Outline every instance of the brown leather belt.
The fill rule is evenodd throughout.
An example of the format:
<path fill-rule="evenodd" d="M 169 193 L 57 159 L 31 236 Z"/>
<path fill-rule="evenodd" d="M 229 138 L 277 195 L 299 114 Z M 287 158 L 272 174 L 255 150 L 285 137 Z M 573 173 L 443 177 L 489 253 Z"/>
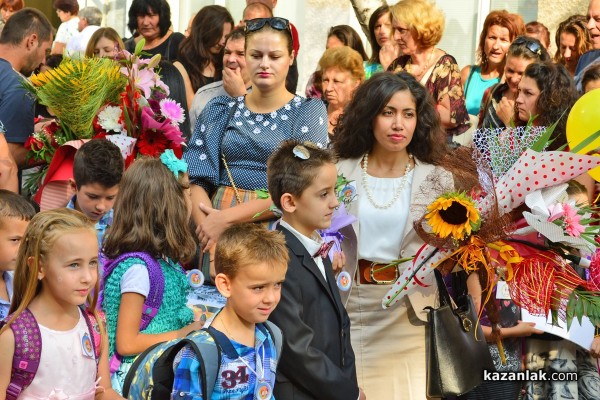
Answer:
<path fill-rule="evenodd" d="M 387 265 L 382 263 L 375 263 L 368 260 L 361 259 L 358 261 L 359 279 L 360 284 L 390 284 L 395 282 L 398 278 L 399 274 L 397 266 L 381 269 Z"/>

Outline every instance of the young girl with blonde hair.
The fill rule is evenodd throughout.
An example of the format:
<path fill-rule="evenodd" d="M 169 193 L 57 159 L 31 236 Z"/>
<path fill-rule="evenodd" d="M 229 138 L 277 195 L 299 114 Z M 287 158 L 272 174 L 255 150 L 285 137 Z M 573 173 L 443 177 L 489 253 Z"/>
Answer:
<path fill-rule="evenodd" d="M 110 386 L 107 351 L 108 347 L 103 325 L 96 309 L 98 286 L 98 245 L 93 222 L 78 211 L 67 209 L 56 209 L 38 214 L 31 220 L 18 253 L 14 284 L 14 295 L 9 314 L 0 332 L 0 399 L 60 399 L 83 400 L 120 398 Z"/>
<path fill-rule="evenodd" d="M 187 164 L 175 157 L 172 150 L 166 150 L 159 159 L 141 159 L 134 162 L 123 175 L 120 191 L 114 206 L 114 218 L 104 243 L 104 253 L 110 260 L 104 267 L 104 295 L 102 306 L 107 315 L 111 380 L 116 391 L 121 392 L 125 377 L 136 356 L 151 346 L 164 341 L 183 337 L 192 331 L 202 328 L 202 322 L 193 322 L 193 311 L 186 307 L 189 284 L 181 264 L 191 258 L 196 248 L 188 223 L 191 213 L 191 196 L 186 172 Z"/>

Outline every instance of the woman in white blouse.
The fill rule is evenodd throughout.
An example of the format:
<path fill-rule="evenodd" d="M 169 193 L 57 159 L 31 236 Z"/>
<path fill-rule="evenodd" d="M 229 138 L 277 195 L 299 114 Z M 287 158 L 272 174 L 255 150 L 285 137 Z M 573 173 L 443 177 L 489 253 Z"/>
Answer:
<path fill-rule="evenodd" d="M 53 6 L 56 10 L 57 14 L 61 21 L 61 23 L 57 31 L 54 43 L 53 44 L 51 54 L 60 54 L 62 55 L 66 47 L 66 45 L 71 38 L 79 33 L 79 16 L 78 18 L 79 6 L 77 0 L 55 0 Z"/>
<path fill-rule="evenodd" d="M 452 174 L 436 165 L 447 152 L 444 134 L 439 117 L 428 93 L 410 74 L 385 72 L 374 76 L 359 87 L 340 120 L 333 139 L 333 147 L 339 156 L 338 171 L 351 181 L 356 193 L 356 199 L 347 206 L 349 212 L 358 217 L 358 221 L 344 230 L 343 248 L 347 259 L 346 270 L 353 278 L 351 290 L 342 294 L 351 319 L 351 338 L 356 357 L 358 381 L 368 398 L 384 399 L 426 399 L 426 365 L 425 330 L 427 314 L 422 308 L 434 305 L 436 298 L 435 282 L 418 288 L 392 308 L 384 311 L 381 300 L 409 263 L 402 264 L 397 268 L 373 271 L 397 259 L 415 255 L 424 243 L 414 231 L 413 222 L 423 216 L 427 205 L 442 193 L 453 189 L 454 184 Z"/>

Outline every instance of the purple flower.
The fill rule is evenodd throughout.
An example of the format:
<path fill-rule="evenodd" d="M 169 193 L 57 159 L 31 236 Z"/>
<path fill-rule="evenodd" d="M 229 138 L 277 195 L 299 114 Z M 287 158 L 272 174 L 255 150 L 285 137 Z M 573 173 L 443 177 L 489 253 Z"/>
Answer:
<path fill-rule="evenodd" d="M 180 124 L 185 120 L 185 116 L 184 111 L 180 105 L 175 101 L 171 99 L 167 98 L 160 101 L 160 110 L 162 114 L 165 118 L 169 119 L 175 124 Z"/>

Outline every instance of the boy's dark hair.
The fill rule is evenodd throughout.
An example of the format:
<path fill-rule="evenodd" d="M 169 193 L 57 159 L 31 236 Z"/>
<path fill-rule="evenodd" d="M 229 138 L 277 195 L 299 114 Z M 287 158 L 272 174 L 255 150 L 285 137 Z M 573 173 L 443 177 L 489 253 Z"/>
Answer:
<path fill-rule="evenodd" d="M 73 165 L 74 179 L 78 189 L 84 185 L 98 183 L 106 188 L 110 188 L 118 185 L 122 177 L 124 166 L 123 158 L 120 149 L 110 141 L 102 139 L 94 139 L 86 143 L 76 152 Z"/>
<path fill-rule="evenodd" d="M 261 263 L 265 263 L 272 267 L 281 266 L 287 266 L 289 259 L 288 248 L 287 250 L 285 239 L 282 233 L 278 231 L 270 231 L 258 224 L 250 223 L 236 224 L 226 229 L 219 238 L 216 246 L 215 259 L 215 269 L 217 274 L 222 273 L 231 278 L 235 278 L 240 269 L 245 266 L 254 265 Z"/>
<path fill-rule="evenodd" d="M 10 191 L 2 189 L 0 189 L 0 227 L 2 227 L 3 219 L 6 218 L 18 218 L 25 221 L 31 220 L 36 213 L 33 205 L 20 195 Z"/>
<path fill-rule="evenodd" d="M 592 81 L 599 80 L 600 78 L 600 64 L 594 64 L 586 69 L 583 75 L 581 82 L 582 91 L 585 91 L 585 88 L 588 83 Z"/>
<path fill-rule="evenodd" d="M 316 175 L 318 168 L 329 163 L 334 164 L 336 161 L 336 156 L 331 151 L 318 148 L 315 144 L 308 142 L 301 142 L 290 140 L 282 143 L 280 147 L 271 155 L 267 163 L 267 173 L 268 189 L 274 204 L 281 209 L 281 196 L 287 192 L 294 196 L 300 196 L 305 189 L 312 183 Z"/>

